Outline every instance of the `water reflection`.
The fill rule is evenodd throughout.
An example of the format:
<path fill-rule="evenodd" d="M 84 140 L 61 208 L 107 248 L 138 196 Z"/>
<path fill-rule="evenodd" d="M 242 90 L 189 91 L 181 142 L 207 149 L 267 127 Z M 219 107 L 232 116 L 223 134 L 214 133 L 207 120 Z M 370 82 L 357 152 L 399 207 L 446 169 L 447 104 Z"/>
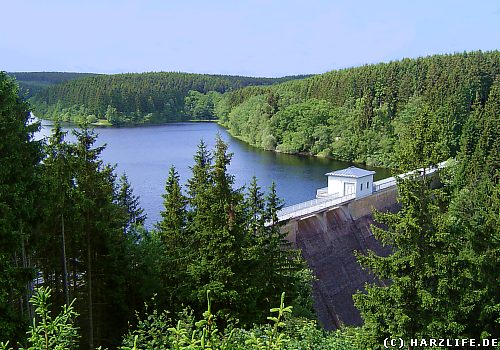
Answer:
<path fill-rule="evenodd" d="M 189 167 L 193 165 L 193 156 L 201 139 L 205 141 L 209 148 L 213 148 L 216 135 L 220 134 L 223 140 L 229 143 L 229 149 L 234 155 L 229 171 L 235 176 L 236 186 L 241 187 L 249 183 L 252 177 L 256 176 L 262 188 L 270 187 L 272 181 L 276 182 L 278 195 L 283 198 L 286 204 L 290 205 L 314 198 L 316 189 L 327 186 L 325 173 L 350 166 L 350 163 L 321 158 L 283 154 L 260 150 L 232 137 L 221 127 L 214 123 L 179 123 L 173 124 L 138 127 L 106 128 L 96 129 L 99 135 L 98 144 L 108 144 L 102 155 L 105 162 L 117 165 L 117 175 L 126 172 L 136 194 L 140 196 L 142 206 L 148 215 L 147 226 L 151 227 L 159 218 L 162 207 L 162 194 L 169 167 L 173 165 L 177 168 L 182 182 L 185 183 L 191 174 Z M 357 166 L 376 171 L 375 180 L 389 177 L 391 172 L 387 169 Z M 41 133 L 37 137 L 49 136 L 52 123 L 43 120 Z M 64 129 L 69 131 L 71 126 L 65 124 Z M 74 140 L 70 132 L 67 139 Z"/>

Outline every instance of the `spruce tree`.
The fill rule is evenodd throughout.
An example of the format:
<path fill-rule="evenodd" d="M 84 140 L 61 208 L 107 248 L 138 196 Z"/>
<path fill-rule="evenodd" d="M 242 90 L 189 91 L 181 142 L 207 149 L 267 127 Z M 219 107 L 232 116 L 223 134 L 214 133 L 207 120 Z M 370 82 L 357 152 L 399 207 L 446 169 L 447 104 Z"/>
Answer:
<path fill-rule="evenodd" d="M 69 304 L 70 296 L 68 265 L 69 258 L 74 250 L 75 243 L 72 236 L 72 221 L 74 204 L 72 198 L 72 192 L 75 186 L 74 181 L 74 164 L 73 147 L 64 140 L 67 133 L 62 131 L 60 124 L 56 122 L 44 151 L 46 155 L 42 167 L 44 194 L 42 198 L 43 204 L 43 219 L 40 226 L 41 232 L 37 241 L 38 251 L 39 267 L 42 271 L 44 280 L 48 284 L 52 283 L 51 288 L 55 293 L 56 298 L 60 304 Z M 63 293 L 64 298 L 57 298 Z"/>
<path fill-rule="evenodd" d="M 133 235 L 135 240 L 137 240 L 140 238 L 135 231 L 135 226 L 144 224 L 147 217 L 143 210 L 140 206 L 139 197 L 133 194 L 133 190 L 131 186 L 125 173 L 123 173 L 119 180 L 118 187 L 119 185 L 116 201 L 118 205 L 124 209 L 127 215 L 127 220 L 124 227 L 124 232 L 128 233 Z"/>
<path fill-rule="evenodd" d="M 193 175 L 188 181 L 186 198 L 182 194 L 177 173 L 171 168 L 165 189 L 162 221 L 157 225 L 158 235 L 164 247 L 163 270 L 164 282 L 170 296 L 170 302 L 179 305 L 187 302 L 197 310 L 203 309 L 207 290 L 211 291 L 214 309 L 223 314 L 230 313 L 247 325 L 259 320 L 284 290 L 295 300 L 301 291 L 310 289 L 298 286 L 304 282 L 308 286 L 311 279 L 303 277 L 304 265 L 296 251 L 289 249 L 278 222 L 277 213 L 281 206 L 274 185 L 266 198 L 254 179 L 250 185 L 247 196 L 243 196 L 243 189 L 234 189 L 234 178 L 228 171 L 232 155 L 228 151 L 228 147 L 219 136 L 212 155 L 202 141 L 194 158 Z"/>
<path fill-rule="evenodd" d="M 358 293 L 355 298 L 355 304 L 360 309 L 371 345 L 382 344 L 385 337 L 400 337 L 406 340 L 431 336 L 428 327 L 433 318 L 444 321 L 433 312 L 436 308 L 437 287 L 441 282 L 435 270 L 436 266 L 435 255 L 443 249 L 443 235 L 438 224 L 440 215 L 438 203 L 428 186 L 429 180 L 415 175 L 413 177 L 398 181 L 398 199 L 402 207 L 398 213 L 375 213 L 376 221 L 386 227 L 372 226 L 375 237 L 384 244 L 392 247 L 393 253 L 388 256 L 378 256 L 372 252 L 365 256 L 359 255 L 358 259 L 363 266 L 371 271 L 379 280 L 380 285 L 373 284 L 366 287 L 368 294 Z"/>
<path fill-rule="evenodd" d="M 166 288 L 167 301 L 170 307 L 175 308 L 179 307 L 188 297 L 191 291 L 192 286 L 189 281 L 187 273 L 187 266 L 196 253 L 193 249 L 193 238 L 191 233 L 186 229 L 187 215 L 187 200 L 182 193 L 178 174 L 173 165 L 169 170 L 169 174 L 165 186 L 165 192 L 163 196 L 164 209 L 161 213 L 162 220 L 156 226 L 157 234 L 161 243 L 163 258 L 160 264 L 161 275 L 161 279 Z"/>
<path fill-rule="evenodd" d="M 23 337 L 24 329 L 22 320 L 30 317 L 31 309 L 28 303 L 31 291 L 31 281 L 34 277 L 30 266 L 31 244 L 30 240 L 33 233 L 35 222 L 37 218 L 36 201 L 39 185 L 37 181 L 38 165 L 41 158 L 41 144 L 32 137 L 39 128 L 39 123 L 35 123 L 31 117 L 26 102 L 19 97 L 18 88 L 14 81 L 3 72 L 0 72 L 0 272 L 0 328 L 0 339 L 13 339 L 17 337 Z"/>
<path fill-rule="evenodd" d="M 254 176 L 251 181 L 246 192 L 245 201 L 245 207 L 247 211 L 247 225 L 252 237 L 255 238 L 260 235 L 259 230 L 263 229 L 265 222 L 266 218 L 265 213 L 265 203 L 264 194 L 261 190 L 260 186 L 258 185 L 256 177 Z"/>
<path fill-rule="evenodd" d="M 83 248 L 81 259 L 85 262 L 86 304 L 86 310 L 85 315 L 88 322 L 86 329 L 88 333 L 83 339 L 87 340 L 89 349 L 93 349 L 95 345 L 94 334 L 95 329 L 94 312 L 95 295 L 94 276 L 94 264 L 96 256 L 96 249 L 95 245 L 105 243 L 95 225 L 95 211 L 98 207 L 96 201 L 97 197 L 94 192 L 100 188 L 96 178 L 102 165 L 99 157 L 104 147 L 92 148 L 96 140 L 96 135 L 85 126 L 81 131 L 75 131 L 73 132 L 77 138 L 77 143 L 75 149 L 75 154 L 77 158 L 75 179 L 76 183 L 75 197 L 80 219 L 79 225 L 82 235 L 81 239 Z"/>
<path fill-rule="evenodd" d="M 284 223 L 279 221 L 278 217 L 278 213 L 284 206 L 283 200 L 278 197 L 275 182 L 273 181 L 264 198 L 265 201 L 263 233 L 260 239 L 260 251 L 262 264 L 261 271 L 264 278 L 261 292 L 265 299 L 264 305 L 268 307 L 279 302 L 279 298 L 280 292 L 285 291 L 295 307 L 295 313 L 310 316 L 312 315 L 312 306 L 310 297 L 312 285 L 312 276 L 298 250 L 293 248 L 291 243 L 287 239 L 287 231 L 282 230 Z"/>
<path fill-rule="evenodd" d="M 500 238 L 500 155 L 500 79 L 495 79 L 484 107 L 477 103 L 471 119 L 467 124 L 461 140 L 461 150 L 458 155 L 458 163 L 452 170 L 452 178 L 450 182 L 453 189 L 450 193 L 451 200 L 448 212 L 448 222 L 449 230 L 457 246 L 456 255 L 462 269 L 460 283 L 455 285 L 453 299 L 456 305 L 464 305 L 456 320 L 465 327 L 461 336 L 472 338 L 487 337 L 498 334 L 498 323 L 497 312 L 500 308 L 500 287 L 497 280 L 499 274 Z"/>
<path fill-rule="evenodd" d="M 356 306 L 360 309 L 371 344 L 376 347 L 387 337 L 400 337 L 406 340 L 419 337 L 429 337 L 437 334 L 430 331 L 433 313 L 437 309 L 438 287 L 442 282 L 436 270 L 440 268 L 435 255 L 446 248 L 446 240 L 441 226 L 440 193 L 430 188 L 431 179 L 427 177 L 425 168 L 437 163 L 440 155 L 431 113 L 428 106 L 417 99 L 410 104 L 405 113 L 414 114 L 407 124 L 400 126 L 398 133 L 400 137 L 396 155 L 401 168 L 408 170 L 423 167 L 423 171 L 412 174 L 403 179 L 397 178 L 398 200 L 402 209 L 397 213 L 376 213 L 375 218 L 378 224 L 384 226 L 372 226 L 375 237 L 385 245 L 392 246 L 393 252 L 388 256 L 379 256 L 371 252 L 367 256 L 359 255 L 357 260 L 377 277 L 379 283 L 366 286 L 367 294 L 360 293 L 355 296 Z M 443 318 L 437 317 L 437 322 L 443 322 Z"/>
<path fill-rule="evenodd" d="M 202 142 L 195 157 L 195 164 L 193 168 L 193 176 L 188 183 L 189 202 L 192 203 L 193 209 L 188 229 L 192 230 L 194 238 L 194 245 L 198 250 L 198 256 L 188 266 L 189 273 L 196 286 L 193 297 L 201 304 L 205 300 L 206 290 L 211 290 L 214 297 L 214 303 L 224 308 L 235 304 L 239 297 L 238 288 L 234 276 L 243 237 L 243 231 L 240 212 L 242 199 L 240 191 L 233 189 L 234 178 L 228 174 L 227 169 L 231 159 L 231 155 L 227 153 L 227 146 L 218 136 L 213 157 L 213 164 Z"/>
<path fill-rule="evenodd" d="M 106 146 L 95 146 L 97 136 L 94 131 L 83 125 L 81 129 L 73 131 L 77 139 L 75 146 L 75 181 L 76 185 L 74 193 L 76 214 L 74 219 L 80 236 L 81 247 L 79 259 L 84 278 L 84 289 L 80 291 L 86 297 L 77 299 L 81 303 L 77 307 L 81 316 L 82 328 L 84 332 L 83 343 L 90 348 L 99 345 L 111 346 L 119 341 L 120 333 L 126 325 L 126 318 L 130 312 L 126 304 L 126 277 L 129 260 L 127 257 L 126 238 L 123 234 L 123 228 L 127 221 L 127 217 L 120 206 L 116 204 L 116 178 L 113 171 L 113 167 L 104 164 L 99 156 Z"/>
<path fill-rule="evenodd" d="M 417 174 L 398 180 L 398 196 L 402 209 L 397 213 L 377 213 L 376 220 L 380 225 L 372 227 L 374 234 L 384 244 L 392 247 L 393 253 L 388 256 L 378 256 L 373 253 L 359 257 L 359 261 L 378 278 L 378 285 L 372 284 L 366 287 L 367 294 L 360 293 L 355 296 L 355 302 L 365 320 L 364 331 L 370 345 L 376 348 L 382 348 L 383 339 L 401 337 L 407 340 L 413 338 L 484 338 L 498 333 L 495 313 L 499 306 L 498 266 L 499 238 L 498 222 L 499 204 L 498 168 L 494 165 L 498 156 L 496 136 L 499 122 L 495 112 L 488 114 L 479 101 L 475 104 L 473 115 L 464 128 L 458 165 L 452 166 L 439 172 L 444 187 L 438 190 L 430 188 L 430 179 Z M 421 118 L 424 114 L 417 117 L 413 126 L 413 140 L 409 136 L 401 140 L 404 153 L 399 155 L 404 167 L 434 165 L 438 159 L 435 151 L 436 141 L 429 134 L 428 121 Z M 495 110 L 487 100 L 488 110 Z"/>
<path fill-rule="evenodd" d="M 208 203 L 208 190 L 212 185 L 213 181 L 211 172 L 212 166 L 212 157 L 204 141 L 201 140 L 194 158 L 194 164 L 191 168 L 192 176 L 188 181 L 187 188 L 188 198 L 188 202 L 193 211 L 199 208 L 204 208 Z"/>
<path fill-rule="evenodd" d="M 186 206 L 188 201 L 182 193 L 181 187 L 179 181 L 179 176 L 173 165 L 169 170 L 168 177 L 165 186 L 165 192 L 162 196 L 164 201 L 163 200 L 164 209 L 161 213 L 162 220 L 157 225 L 160 237 L 163 243 L 167 246 L 171 245 L 176 246 L 182 241 L 185 228 L 187 211 Z"/>

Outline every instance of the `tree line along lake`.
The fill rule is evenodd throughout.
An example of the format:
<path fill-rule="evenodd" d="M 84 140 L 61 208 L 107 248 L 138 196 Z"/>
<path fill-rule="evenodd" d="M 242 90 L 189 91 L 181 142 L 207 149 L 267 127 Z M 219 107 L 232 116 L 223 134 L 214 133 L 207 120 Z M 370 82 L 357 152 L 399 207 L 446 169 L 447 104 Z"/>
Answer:
<path fill-rule="evenodd" d="M 324 174 L 330 171 L 345 168 L 354 164 L 325 158 L 277 153 L 258 149 L 230 136 L 222 126 L 212 122 L 193 122 L 133 127 L 107 128 L 97 128 L 98 138 L 97 145 L 107 144 L 101 156 L 105 163 L 116 164 L 116 173 L 119 177 L 124 171 L 133 187 L 135 195 L 139 196 L 141 205 L 147 215 L 146 227 L 151 228 L 159 219 L 163 207 L 162 198 L 169 167 L 173 165 L 179 172 L 181 183 L 185 184 L 191 175 L 190 167 L 193 163 L 193 158 L 201 139 L 205 142 L 209 149 L 213 149 L 217 133 L 228 144 L 233 156 L 229 171 L 235 178 L 235 187 L 242 187 L 249 183 L 254 175 L 257 179 L 260 186 L 267 191 L 273 180 L 276 184 L 278 195 L 282 198 L 287 206 L 313 199 L 317 188 L 327 187 L 327 179 Z M 376 171 L 375 181 L 391 176 L 390 169 L 369 167 L 356 164 L 356 166 Z M 43 119 L 41 130 L 37 138 L 42 138 L 50 135 L 53 123 Z M 71 130 L 74 126 L 66 125 L 62 128 L 68 132 L 67 140 L 74 141 Z"/>

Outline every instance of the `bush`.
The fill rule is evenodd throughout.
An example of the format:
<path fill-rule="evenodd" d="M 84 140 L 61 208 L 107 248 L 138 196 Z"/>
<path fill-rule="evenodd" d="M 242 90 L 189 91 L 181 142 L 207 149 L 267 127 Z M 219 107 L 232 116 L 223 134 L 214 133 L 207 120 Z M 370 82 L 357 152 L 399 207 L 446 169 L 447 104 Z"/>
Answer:
<path fill-rule="evenodd" d="M 331 350 L 340 349 L 355 349 L 352 337 L 341 331 L 329 332 L 319 329 L 315 321 L 302 318 L 291 318 L 292 307 L 284 304 L 285 293 L 282 294 L 280 307 L 270 309 L 269 324 L 255 326 L 249 330 L 238 328 L 231 324 L 223 330 L 219 329 L 216 316 L 211 312 L 211 303 L 209 294 L 207 293 L 208 307 L 204 314 L 202 319 L 196 322 L 192 316 L 192 312 L 185 310 L 175 324 L 165 311 L 160 313 L 154 311 L 143 319 L 139 319 L 137 326 L 124 337 L 122 350 L 143 350 L 164 349 L 187 350 L 209 349 L 230 350 L 266 350 L 307 349 L 316 350 L 327 349 Z"/>
<path fill-rule="evenodd" d="M 64 305 L 60 314 L 53 318 L 49 310 L 51 305 L 49 301 L 51 294 L 50 288 L 42 288 L 36 290 L 30 301 L 35 307 L 35 314 L 38 316 L 33 319 L 33 323 L 30 329 L 27 333 L 29 335 L 28 342 L 29 346 L 25 348 L 20 346 L 19 350 L 39 350 L 43 349 L 60 350 L 76 348 L 78 337 L 79 339 L 78 330 L 73 324 L 74 320 L 78 315 L 73 309 L 74 300 L 68 305 Z M 9 347 L 8 342 L 0 342 L 0 350 L 13 350 Z"/>

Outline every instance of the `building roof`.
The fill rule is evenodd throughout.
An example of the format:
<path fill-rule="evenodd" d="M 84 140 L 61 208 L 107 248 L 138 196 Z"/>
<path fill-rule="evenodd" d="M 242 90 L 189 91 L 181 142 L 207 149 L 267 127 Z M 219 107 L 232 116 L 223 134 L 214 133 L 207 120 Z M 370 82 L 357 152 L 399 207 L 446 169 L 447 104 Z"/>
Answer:
<path fill-rule="evenodd" d="M 359 178 L 375 174 L 375 171 L 370 171 L 363 169 L 358 168 L 354 166 L 351 166 L 347 168 L 327 173 L 325 175 L 329 176 L 350 177 L 355 178 Z"/>

